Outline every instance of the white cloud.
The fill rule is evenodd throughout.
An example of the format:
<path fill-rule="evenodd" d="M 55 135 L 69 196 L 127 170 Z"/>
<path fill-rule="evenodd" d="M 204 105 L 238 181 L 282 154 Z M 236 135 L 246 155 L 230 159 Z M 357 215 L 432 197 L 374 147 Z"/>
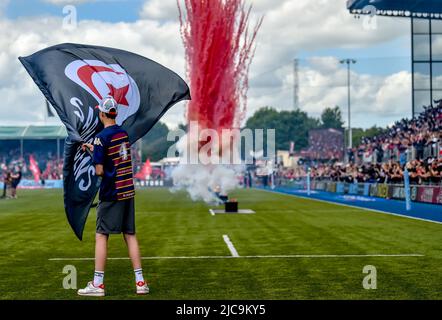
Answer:
<path fill-rule="evenodd" d="M 331 48 L 362 48 L 388 41 L 409 33 L 409 21 L 405 19 L 378 19 L 378 30 L 364 30 L 362 21 L 355 18 L 346 11 L 345 0 L 323 0 L 269 1 L 259 0 L 256 7 L 264 9 L 253 15 L 255 19 L 260 15 L 265 14 L 264 22 L 258 38 L 259 42 L 256 57 L 256 65 L 262 66 L 264 70 L 275 66 L 275 61 L 284 62 L 291 60 L 300 51 L 308 51 Z M 274 5 L 270 8 L 263 5 L 270 2 Z M 270 10 L 265 12 L 265 8 Z"/>
<path fill-rule="evenodd" d="M 292 61 L 300 51 L 305 52 L 335 48 L 343 49 L 366 48 L 384 43 L 409 34 L 409 19 L 399 19 L 377 18 L 377 30 L 364 30 L 362 19 L 358 20 L 347 12 L 344 0 L 322 0 L 272 1 L 258 0 L 253 2 L 258 12 L 254 15 L 254 19 L 265 12 L 264 23 L 260 31 L 255 59 L 251 69 L 251 88 L 249 96 L 249 117 L 257 108 L 268 105 L 287 110 L 293 109 L 293 70 Z M 398 119 L 403 116 L 408 116 L 411 110 L 411 76 L 405 72 L 398 75 L 380 77 L 368 74 L 352 74 L 357 85 L 352 87 L 353 103 L 353 124 L 365 127 L 375 124 L 386 124 L 394 118 Z M 346 71 L 335 57 L 309 58 L 308 67 L 304 67 L 299 73 L 300 91 L 300 104 L 302 109 L 317 117 L 325 107 L 340 105 L 346 115 L 347 98 L 346 79 Z M 390 80 L 398 81 L 401 77 L 400 87 L 394 89 L 394 85 L 388 85 Z M 380 52 L 379 56 L 388 55 L 388 52 Z"/>
<path fill-rule="evenodd" d="M 368 127 L 374 125 L 384 126 L 403 117 L 409 117 L 411 112 L 411 73 L 403 71 L 388 75 L 376 75 L 351 71 L 351 85 L 352 125 L 359 127 Z M 340 106 L 345 120 L 347 119 L 347 71 L 345 66 L 341 66 L 338 59 L 334 57 L 313 57 L 304 62 L 299 70 L 299 101 L 301 109 L 313 116 L 319 117 L 324 108 L 329 107 Z M 293 110 L 293 79 L 292 70 L 289 66 L 281 69 L 275 76 L 281 84 L 279 87 L 252 87 L 250 91 L 248 116 L 250 116 L 259 107 L 267 105 L 286 110 Z"/>
<path fill-rule="evenodd" d="M 403 71 L 384 78 L 383 82 L 376 94 L 375 100 L 373 104 L 374 110 L 372 111 L 382 114 L 387 117 L 392 115 L 398 118 L 402 116 L 408 117 L 411 111 L 410 107 L 411 93 L 411 73 Z"/>
<path fill-rule="evenodd" d="M 29 17 L 25 19 L 9 20 L 0 16 L 0 92 L 4 102 L 0 106 L 0 124 L 27 123 L 43 120 L 44 105 L 42 96 L 16 58 L 27 55 L 51 45 L 66 42 L 74 42 L 117 47 L 142 54 L 184 75 L 184 53 L 179 29 L 178 12 L 175 0 L 148 0 L 140 11 L 140 20 L 132 23 L 108 23 L 97 21 L 80 21 L 76 30 L 69 31 L 62 28 L 62 19 L 55 17 Z M 292 89 L 293 81 L 291 60 L 301 51 L 306 52 L 322 49 L 368 47 L 392 40 L 409 33 L 407 19 L 378 19 L 378 30 L 368 32 L 362 28 L 362 22 L 353 18 L 345 9 L 345 0 L 303 0 L 289 1 L 253 0 L 253 21 L 265 13 L 265 20 L 258 37 L 256 56 L 251 69 L 251 87 L 249 97 L 249 116 L 258 108 L 267 105 L 287 109 L 291 109 L 293 98 Z M 379 119 L 385 120 L 384 113 L 397 118 L 410 107 L 410 75 L 406 72 L 383 77 L 367 74 L 352 74 L 357 84 L 352 88 L 354 102 L 355 122 L 362 127 L 372 125 Z M 323 108 L 336 105 L 346 108 L 346 71 L 334 57 L 310 59 L 309 64 L 301 69 L 300 75 L 301 89 L 300 96 L 303 109 L 314 115 L 319 115 Z M 165 119 L 169 125 L 184 121 L 184 108 L 181 104 L 168 113 Z M 46 0 L 61 3 L 65 0 Z M 113 36 L 107 36 L 110 29 Z M 4 0 L 0 0 L 0 9 Z M 15 112 L 10 112 L 12 105 Z"/>
<path fill-rule="evenodd" d="M 145 2 L 140 13 L 140 18 L 150 19 L 175 20 L 179 17 L 179 12 L 177 6 L 177 1 L 175 0 L 168 1 L 162 0 L 151 0 Z"/>
<path fill-rule="evenodd" d="M 179 26 L 177 22 L 163 24 L 150 20 L 142 20 L 132 23 L 118 23 L 114 24 L 95 21 L 81 21 L 75 31 L 63 30 L 61 18 L 48 17 L 44 19 L 39 18 L 39 23 L 35 23 L 34 19 L 6 20 L 0 20 L 0 29 L 5 31 L 0 34 L 0 91 L 4 102 L 0 106 L 1 113 L 0 124 L 16 123 L 20 121 L 24 123 L 31 123 L 44 120 L 44 98 L 17 59 L 20 56 L 26 56 L 46 47 L 65 42 L 82 43 L 116 47 L 137 53 L 150 58 L 172 69 L 184 77 L 184 54 L 179 35 Z M 175 107 L 169 118 L 168 123 L 177 123 L 184 115 L 184 106 Z M 108 33 L 112 28 L 112 37 L 102 36 Z M 11 112 L 12 105 L 15 112 Z"/>

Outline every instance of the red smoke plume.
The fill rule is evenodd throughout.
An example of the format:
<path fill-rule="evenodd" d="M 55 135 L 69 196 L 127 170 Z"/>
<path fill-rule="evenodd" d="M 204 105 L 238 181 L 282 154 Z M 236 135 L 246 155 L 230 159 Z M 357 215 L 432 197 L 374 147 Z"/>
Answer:
<path fill-rule="evenodd" d="M 219 132 L 223 129 L 238 128 L 245 115 L 247 101 L 248 79 L 249 67 L 254 54 L 256 35 L 262 23 L 262 17 L 250 33 L 248 26 L 251 8 L 245 9 L 244 0 L 185 0 L 185 16 L 179 5 L 182 36 L 185 48 L 187 64 L 187 73 L 192 93 L 192 100 L 188 103 L 187 112 L 187 121 L 197 121 L 201 129 L 210 128 Z"/>

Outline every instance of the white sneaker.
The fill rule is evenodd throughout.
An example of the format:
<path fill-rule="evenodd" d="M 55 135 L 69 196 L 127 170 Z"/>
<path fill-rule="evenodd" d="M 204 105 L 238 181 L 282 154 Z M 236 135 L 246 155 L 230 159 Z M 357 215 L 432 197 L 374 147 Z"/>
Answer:
<path fill-rule="evenodd" d="M 95 287 L 92 282 L 91 280 L 84 289 L 79 289 L 77 293 L 81 296 L 86 296 L 101 297 L 105 296 L 104 284 L 103 286 L 103 284 L 98 287 Z"/>
<path fill-rule="evenodd" d="M 146 282 L 140 281 L 136 283 L 136 294 L 140 295 L 144 295 L 149 293 L 149 288 Z"/>

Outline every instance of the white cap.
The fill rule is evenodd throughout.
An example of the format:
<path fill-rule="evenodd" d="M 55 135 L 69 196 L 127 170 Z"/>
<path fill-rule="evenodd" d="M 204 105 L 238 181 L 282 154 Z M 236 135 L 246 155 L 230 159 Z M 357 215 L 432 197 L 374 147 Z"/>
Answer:
<path fill-rule="evenodd" d="M 115 99 L 111 96 L 106 96 L 108 97 L 103 98 L 99 105 L 96 106 L 96 108 L 103 112 L 107 114 L 115 114 L 115 116 L 118 112 L 118 104 Z"/>

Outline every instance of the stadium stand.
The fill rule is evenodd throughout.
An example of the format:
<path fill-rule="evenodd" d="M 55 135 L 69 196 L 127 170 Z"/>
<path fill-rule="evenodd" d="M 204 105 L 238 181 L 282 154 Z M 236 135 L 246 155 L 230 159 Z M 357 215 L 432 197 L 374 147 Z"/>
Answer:
<path fill-rule="evenodd" d="M 379 163 L 391 160 L 401 162 L 401 155 L 407 156 L 402 161 L 421 160 L 429 158 L 436 158 L 439 156 L 442 128 L 442 104 L 438 100 L 438 106 L 434 107 L 426 107 L 423 112 L 411 120 L 403 119 L 395 123 L 391 128 L 387 128 L 383 134 L 369 138 L 363 138 L 362 142 L 357 150 L 358 157 L 357 161 L 360 163 L 374 162 Z"/>
<path fill-rule="evenodd" d="M 32 173 L 29 169 L 29 159 L 32 154 L 42 172 L 41 179 L 61 179 L 63 162 L 62 159 L 62 153 L 64 141 L 67 135 L 66 130 L 64 126 L 35 126 L 17 127 L 8 126 L 4 127 L 0 127 L 0 175 L 4 176 L 6 171 L 16 171 L 21 168 L 24 179 L 33 179 Z"/>
<path fill-rule="evenodd" d="M 309 135 L 309 147 L 305 153 L 306 157 L 313 160 L 327 160 L 342 161 L 344 158 L 344 130 L 339 130 L 330 128 L 328 129 L 320 129 L 310 130 Z"/>
<path fill-rule="evenodd" d="M 30 159 L 31 155 L 35 159 L 40 173 L 39 178 L 41 181 L 50 180 L 61 180 L 63 177 L 63 155 L 64 141 L 67 136 L 66 130 L 64 126 L 2 126 L 0 129 L 0 184 L 5 181 L 8 174 L 21 171 L 23 180 L 34 180 L 35 177 L 30 169 Z M 134 161 L 135 168 L 139 170 L 141 160 L 139 152 L 132 152 Z"/>
<path fill-rule="evenodd" d="M 347 164 L 337 161 L 325 164 L 311 163 L 311 179 L 321 181 L 330 181 L 352 183 L 378 183 L 403 184 L 403 173 L 406 166 L 410 174 L 410 183 L 416 185 L 440 185 L 442 180 L 442 101 L 436 101 L 437 107 L 424 107 L 424 111 L 414 118 L 397 121 L 394 125 L 385 129 L 383 133 L 377 136 L 363 138 L 359 146 L 351 150 L 349 157 L 351 161 Z M 280 178 L 289 180 L 305 178 L 307 174 L 305 165 L 297 168 L 281 169 L 277 173 Z M 310 146 L 309 151 L 313 153 L 321 153 L 325 149 L 320 146 L 327 144 L 323 141 L 318 145 Z M 322 150 L 315 151 L 316 147 L 322 148 Z"/>

